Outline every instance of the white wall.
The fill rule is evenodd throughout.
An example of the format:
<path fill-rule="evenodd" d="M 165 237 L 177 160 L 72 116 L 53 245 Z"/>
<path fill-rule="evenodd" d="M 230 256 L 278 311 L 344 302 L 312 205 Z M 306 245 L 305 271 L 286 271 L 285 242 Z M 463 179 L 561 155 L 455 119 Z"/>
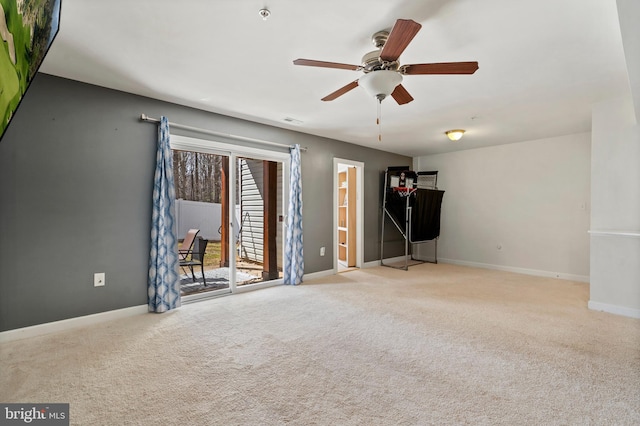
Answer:
<path fill-rule="evenodd" d="M 635 112 L 636 122 L 640 122 L 640 28 L 637 23 L 640 18 L 640 2 L 637 0 L 617 0 L 618 14 L 623 46 L 625 54 L 625 58 L 630 87 L 635 107 Z"/>
<path fill-rule="evenodd" d="M 593 205 L 591 217 L 591 265 L 590 308 L 640 318 L 640 127 L 636 122 L 631 95 L 596 104 L 593 109 L 592 126 L 592 195 Z"/>
<path fill-rule="evenodd" d="M 589 132 L 552 138 L 415 158 L 413 168 L 417 171 L 438 170 L 438 187 L 445 191 L 442 207 L 441 233 L 438 245 L 438 256 L 440 261 L 584 281 L 589 281 L 589 235 L 591 137 Z M 420 254 L 432 253 L 432 246 L 426 245 L 417 249 Z"/>
<path fill-rule="evenodd" d="M 635 0 L 617 0 L 618 13 L 629 81 L 629 90 L 626 95 L 599 103 L 593 106 L 592 123 L 592 192 L 593 206 L 591 220 L 591 261 L 590 308 L 633 317 L 640 318 L 640 128 L 640 78 L 638 74 L 640 70 L 640 29 L 637 24 L 640 14 L 640 4 Z"/>

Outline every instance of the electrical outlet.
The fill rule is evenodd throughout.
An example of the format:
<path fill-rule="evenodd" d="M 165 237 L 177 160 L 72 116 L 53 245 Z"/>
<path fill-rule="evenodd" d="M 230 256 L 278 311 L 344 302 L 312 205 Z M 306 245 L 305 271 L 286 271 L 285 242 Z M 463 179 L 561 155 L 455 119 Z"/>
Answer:
<path fill-rule="evenodd" d="M 320 256 L 325 256 L 325 247 L 321 247 L 320 250 Z"/>
<path fill-rule="evenodd" d="M 95 273 L 94 276 L 94 287 L 105 286 L 105 273 Z"/>

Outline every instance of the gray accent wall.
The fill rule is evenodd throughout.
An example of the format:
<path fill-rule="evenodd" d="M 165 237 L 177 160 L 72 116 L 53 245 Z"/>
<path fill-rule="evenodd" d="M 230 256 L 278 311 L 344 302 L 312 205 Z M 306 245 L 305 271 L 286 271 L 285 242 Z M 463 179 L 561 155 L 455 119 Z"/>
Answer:
<path fill-rule="evenodd" d="M 297 143 L 310 149 L 302 155 L 305 273 L 331 270 L 333 266 L 332 233 L 333 157 L 364 161 L 365 199 L 364 261 L 369 262 L 379 259 L 381 176 L 387 166 L 411 164 L 411 158 L 346 143 L 255 123 L 38 73 L 0 144 L 0 331 L 146 304 L 152 186 L 157 129 L 156 125 L 138 121 L 141 112 L 157 118 L 164 114 L 171 121 L 221 132 L 289 144 Z M 403 254 L 401 237 L 395 236 L 394 242 L 385 241 L 385 252 L 391 256 Z M 106 273 L 106 286 L 93 287 L 94 272 Z M 326 256 L 320 258 L 318 249 L 327 246 Z M 203 135 L 182 133 L 196 138 Z"/>

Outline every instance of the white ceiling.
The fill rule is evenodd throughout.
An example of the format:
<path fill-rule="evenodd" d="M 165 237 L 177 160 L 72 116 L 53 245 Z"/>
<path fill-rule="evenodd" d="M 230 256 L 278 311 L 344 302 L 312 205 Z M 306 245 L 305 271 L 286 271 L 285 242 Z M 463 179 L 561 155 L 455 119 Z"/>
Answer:
<path fill-rule="evenodd" d="M 452 151 L 591 131 L 591 104 L 626 93 L 628 86 L 615 0 L 327 0 L 316 2 L 297 0 L 63 0 L 60 31 L 41 68 L 42 72 L 240 118 L 412 156 Z M 294 59 L 303 58 L 359 65 L 362 55 L 374 49 L 370 39 L 373 32 L 391 28 L 397 18 L 414 19 L 423 27 L 400 58 L 401 64 L 464 61 L 479 61 L 479 69 L 474 75 L 406 75 L 402 84 L 416 100 L 400 107 L 390 97 L 382 103 L 382 142 L 378 141 L 376 100 L 359 87 L 329 103 L 319 99 L 359 77 L 361 72 L 292 65 Z M 443 132 L 456 127 L 468 130 L 461 142 L 448 142 Z M 270 19 L 263 21 L 257 11 L 265 6 L 271 11 Z M 294 126 L 283 119 L 292 118 L 303 122 Z"/>

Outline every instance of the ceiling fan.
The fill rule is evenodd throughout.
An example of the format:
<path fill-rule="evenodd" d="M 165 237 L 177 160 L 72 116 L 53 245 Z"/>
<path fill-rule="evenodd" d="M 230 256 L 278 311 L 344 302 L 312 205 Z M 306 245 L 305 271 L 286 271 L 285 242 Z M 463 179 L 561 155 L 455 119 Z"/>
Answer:
<path fill-rule="evenodd" d="M 414 64 L 400 65 L 399 58 L 403 52 L 421 28 L 421 24 L 409 19 L 398 19 L 390 32 L 382 30 L 373 34 L 372 41 L 377 49 L 364 55 L 361 65 L 354 65 L 305 59 L 297 59 L 292 62 L 297 65 L 343 69 L 364 72 L 362 77 L 344 86 L 323 98 L 322 101 L 332 101 L 360 85 L 380 102 L 390 94 L 399 105 L 410 103 L 414 99 L 401 84 L 404 75 L 449 74 L 473 74 L 478 68 L 478 62 L 459 62 Z"/>

